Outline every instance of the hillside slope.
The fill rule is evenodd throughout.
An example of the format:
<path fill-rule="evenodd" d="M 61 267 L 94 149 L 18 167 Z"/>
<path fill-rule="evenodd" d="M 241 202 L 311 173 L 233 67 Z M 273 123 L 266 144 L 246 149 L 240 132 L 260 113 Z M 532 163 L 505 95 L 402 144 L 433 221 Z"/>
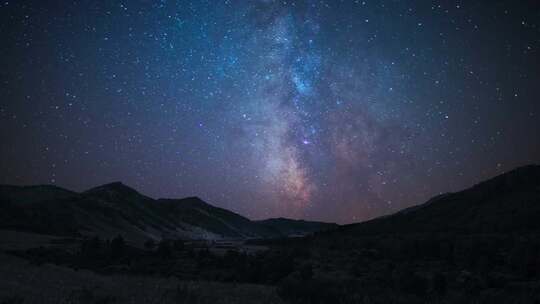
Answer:
<path fill-rule="evenodd" d="M 90 189 L 81 193 L 72 192 L 55 186 L 0 186 L 0 229 L 8 229 L 58 235 L 96 235 L 107 238 L 120 234 L 128 239 L 138 242 L 151 238 L 158 239 L 165 237 L 190 239 L 251 238 L 267 238 L 288 236 L 287 232 L 248 219 L 231 211 L 213 206 L 196 197 L 181 199 L 152 199 L 119 182 L 115 182 Z M 317 228 L 305 227 L 311 232 Z"/>
<path fill-rule="evenodd" d="M 327 223 L 321 222 L 300 220 L 296 220 L 284 218 L 272 218 L 270 219 L 262 220 L 257 222 L 271 229 L 279 231 L 282 235 L 297 236 L 302 236 L 313 233 L 321 231 L 325 231 L 334 229 L 340 226 L 333 223 Z"/>
<path fill-rule="evenodd" d="M 405 209 L 392 215 L 378 218 L 362 223 L 343 226 L 339 229 L 339 233 L 358 234 L 393 234 L 416 233 L 457 233 L 461 234 L 476 233 L 505 233 L 540 232 L 540 165 L 531 165 L 518 168 L 459 192 L 440 195 L 430 200 L 424 204 Z"/>

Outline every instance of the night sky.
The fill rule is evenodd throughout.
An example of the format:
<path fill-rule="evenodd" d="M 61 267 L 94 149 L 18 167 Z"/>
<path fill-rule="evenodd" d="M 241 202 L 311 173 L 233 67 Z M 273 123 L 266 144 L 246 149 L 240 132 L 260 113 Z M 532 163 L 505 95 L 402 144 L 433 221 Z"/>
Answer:
<path fill-rule="evenodd" d="M 128 1 L 0 1 L 0 184 L 53 184 L 77 191 L 118 180 L 152 197 L 182 197 L 196 195 L 213 204 L 255 219 L 279 216 L 351 223 L 394 212 L 444 192 L 456 191 L 520 165 L 540 162 L 540 2 L 534 1 Z"/>

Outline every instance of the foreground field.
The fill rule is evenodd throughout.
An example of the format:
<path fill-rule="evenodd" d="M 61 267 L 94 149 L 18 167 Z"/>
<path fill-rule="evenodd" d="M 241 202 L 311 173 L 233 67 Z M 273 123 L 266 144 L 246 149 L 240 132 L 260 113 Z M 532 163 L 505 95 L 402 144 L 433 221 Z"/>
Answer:
<path fill-rule="evenodd" d="M 117 275 L 104 276 L 83 270 L 78 271 L 63 267 L 48 264 L 39 266 L 33 265 L 22 259 L 1 253 L 0 255 L 0 303 L 136 303 L 278 303 L 282 303 L 276 294 L 274 288 L 260 285 L 215 283 L 209 282 L 184 282 L 171 278 L 142 277 Z"/>
<path fill-rule="evenodd" d="M 15 231 L 0 231 L 0 294 L 0 303 L 49 303 L 271 303 L 356 304 L 488 303 L 540 304 L 540 166 L 521 168 L 457 193 L 438 196 L 424 204 L 384 217 L 298 238 L 280 238 L 212 240 L 175 239 L 147 240 L 140 245 L 121 235 L 106 239 L 95 236 L 90 238 L 79 235 L 48 236 Z"/>
<path fill-rule="evenodd" d="M 184 281 L 173 278 L 162 278 L 147 276 L 119 275 L 100 275 L 87 270 L 76 270 L 69 268 L 50 264 L 36 265 L 25 260 L 3 252 L 7 250 L 22 250 L 38 246 L 48 247 L 52 244 L 63 242 L 63 238 L 28 233 L 0 230 L 0 296 L 0 304 L 38 303 L 178 303 L 283 303 L 276 294 L 275 288 L 263 285 Z"/>

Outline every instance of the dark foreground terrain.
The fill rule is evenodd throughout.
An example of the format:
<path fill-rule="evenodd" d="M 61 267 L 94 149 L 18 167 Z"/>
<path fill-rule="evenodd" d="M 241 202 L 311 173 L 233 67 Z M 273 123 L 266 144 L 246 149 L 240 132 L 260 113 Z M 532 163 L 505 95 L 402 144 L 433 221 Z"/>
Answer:
<path fill-rule="evenodd" d="M 540 303 L 540 166 L 526 166 L 507 173 L 460 192 L 438 196 L 424 204 L 364 223 L 344 226 L 294 238 L 288 237 L 194 239 L 171 237 L 149 238 L 141 244 L 122 235 L 107 237 L 84 235 L 78 233 L 50 236 L 12 229 L 1 231 L 0 276 L 0 303 Z M 279 225 L 280 229 L 272 228 L 273 234 L 298 232 L 297 224 L 275 220 L 265 223 L 256 223 L 257 230 L 264 224 Z M 11 200 L 9 206 L 16 206 L 17 201 Z"/>

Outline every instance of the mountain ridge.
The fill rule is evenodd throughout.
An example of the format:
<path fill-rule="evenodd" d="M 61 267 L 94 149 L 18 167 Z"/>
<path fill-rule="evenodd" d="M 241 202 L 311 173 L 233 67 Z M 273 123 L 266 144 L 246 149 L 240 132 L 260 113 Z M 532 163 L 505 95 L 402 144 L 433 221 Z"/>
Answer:
<path fill-rule="evenodd" d="M 261 224 L 276 230 L 285 235 L 296 236 L 305 236 L 305 235 L 323 231 L 331 230 L 340 226 L 334 223 L 321 222 L 317 221 L 311 221 L 300 219 L 290 219 L 282 217 L 277 218 L 272 218 L 261 220 L 255 221 Z"/>
<path fill-rule="evenodd" d="M 0 218 L 0 228 L 61 235 L 79 236 L 96 235 L 103 237 L 111 237 L 117 234 L 124 234 L 126 238 L 139 242 L 149 239 L 174 238 L 193 239 L 237 239 L 287 237 L 283 230 L 251 220 L 229 210 L 214 206 L 195 196 L 178 199 L 164 198 L 154 199 L 144 195 L 121 182 L 112 182 L 80 192 L 70 191 L 54 185 L 24 186 L 0 185 L 0 205 L 4 211 Z M 300 230 L 306 234 L 315 230 L 310 226 L 306 231 Z"/>
<path fill-rule="evenodd" d="M 214 206 L 195 196 L 180 199 L 164 198 L 153 199 L 120 182 L 114 182 L 95 187 L 79 193 L 52 185 L 21 186 L 0 185 L 0 205 L 4 211 L 0 217 L 0 228 L 20 229 L 27 231 L 69 235 L 80 235 L 97 234 L 105 237 L 114 234 L 126 234 L 128 238 L 141 239 L 170 237 L 192 239 L 239 239 L 301 236 L 320 232 L 368 235 L 381 234 L 430 233 L 498 233 L 502 231 L 540 231 L 540 197 L 540 165 L 527 165 L 504 173 L 476 184 L 464 190 L 435 196 L 424 203 L 401 210 L 393 214 L 376 218 L 368 221 L 340 226 L 336 224 L 279 218 L 260 220 L 251 220 L 229 210 Z"/>
<path fill-rule="evenodd" d="M 508 231 L 540 231 L 540 222 L 535 220 L 540 218 L 540 165 L 533 164 L 519 167 L 481 182 L 461 191 L 438 195 L 421 204 L 403 209 L 395 213 L 359 223 L 355 223 L 341 226 L 336 231 L 353 234 L 369 234 L 440 233 L 498 233 Z"/>

